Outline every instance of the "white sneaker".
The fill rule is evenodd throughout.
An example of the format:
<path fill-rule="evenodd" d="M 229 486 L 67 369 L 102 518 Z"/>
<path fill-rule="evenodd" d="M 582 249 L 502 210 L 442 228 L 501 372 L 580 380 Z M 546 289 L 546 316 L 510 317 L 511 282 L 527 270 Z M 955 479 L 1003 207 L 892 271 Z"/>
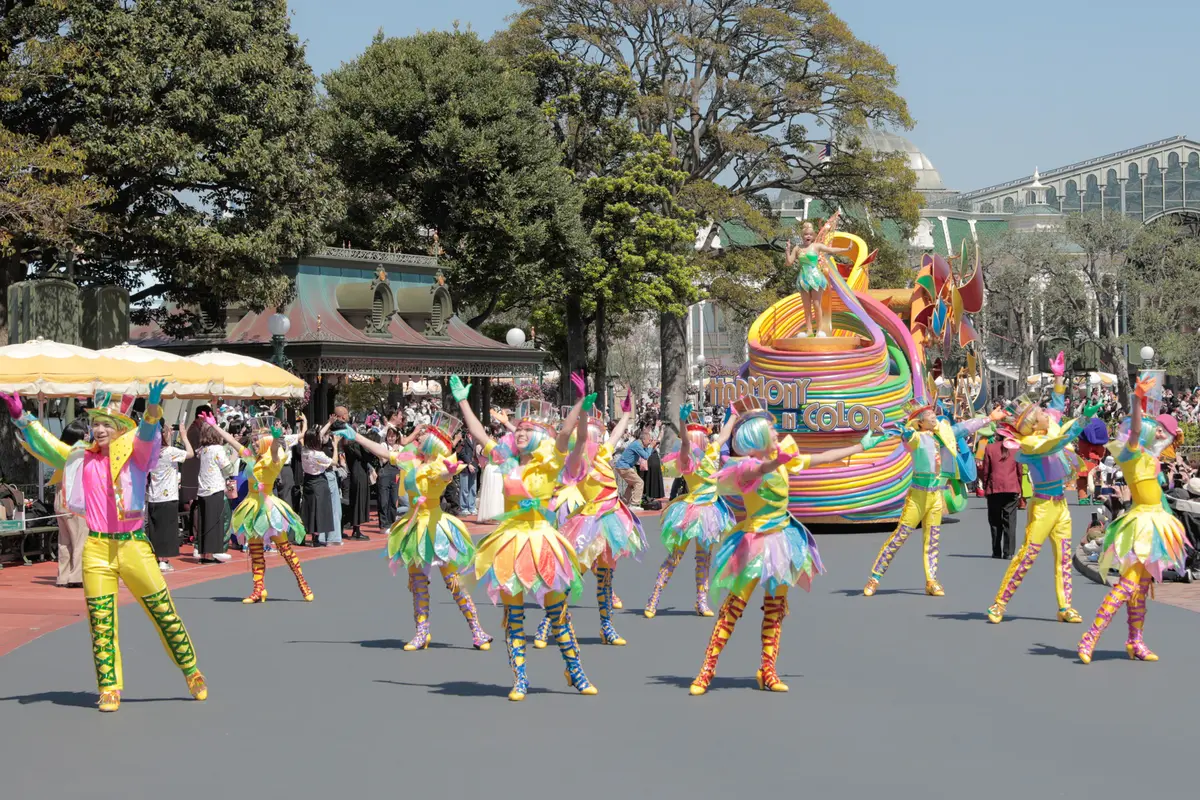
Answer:
<path fill-rule="evenodd" d="M 164 561 L 160 561 L 159 566 L 160 572 L 173 572 L 174 570 L 172 566 L 168 562 Z"/>
<path fill-rule="evenodd" d="M 223 562 L 227 562 L 231 560 L 231 556 L 226 553 L 218 553 L 211 555 L 213 559 Z"/>
<path fill-rule="evenodd" d="M 819 338 L 823 338 L 827 337 L 827 334 L 823 331 L 818 331 L 815 335 Z"/>

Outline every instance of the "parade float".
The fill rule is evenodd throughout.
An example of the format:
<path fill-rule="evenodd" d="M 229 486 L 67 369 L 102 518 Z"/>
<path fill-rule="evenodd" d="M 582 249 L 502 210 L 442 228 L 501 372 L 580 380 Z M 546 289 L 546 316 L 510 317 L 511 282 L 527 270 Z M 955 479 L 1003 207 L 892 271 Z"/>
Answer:
<path fill-rule="evenodd" d="M 847 248 L 840 263 L 823 254 L 820 262 L 831 284 L 822 297 L 821 332 L 814 336 L 805 336 L 804 303 L 799 292 L 770 305 L 748 329 L 749 359 L 736 378 L 718 378 L 708 384 L 708 402 L 721 408 L 748 393 L 764 400 L 774 415 L 779 433 L 792 437 L 802 453 L 815 452 L 858 442 L 864 432 L 902 424 L 909 401 L 931 402 L 938 397 L 963 399 L 963 410 L 982 401 L 975 333 L 966 315 L 981 310 L 983 293 L 977 255 L 972 273 L 963 280 L 940 255 L 925 255 L 913 289 L 871 291 L 868 272 L 875 255 L 860 237 L 837 230 L 837 213 L 823 227 L 815 240 L 837 249 Z M 911 479 L 911 458 L 897 437 L 839 464 L 804 470 L 790 478 L 790 511 L 808 524 L 892 524 L 897 521 Z M 937 380 L 952 351 L 968 354 L 968 362 L 953 380 Z"/>

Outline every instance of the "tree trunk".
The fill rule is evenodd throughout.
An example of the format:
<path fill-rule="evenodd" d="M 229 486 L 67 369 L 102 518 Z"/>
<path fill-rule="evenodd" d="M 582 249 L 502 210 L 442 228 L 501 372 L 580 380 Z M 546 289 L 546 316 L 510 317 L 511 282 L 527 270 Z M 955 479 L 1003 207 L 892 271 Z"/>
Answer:
<path fill-rule="evenodd" d="M 687 353 L 686 324 L 688 318 L 663 312 L 660 317 L 661 399 L 661 417 L 664 422 L 663 435 L 661 445 L 663 453 L 672 451 L 678 438 L 677 420 L 680 406 L 684 403 L 689 382 L 689 367 Z"/>
<path fill-rule="evenodd" d="M 27 491 L 30 484 L 38 480 L 36 463 L 21 446 L 16 433 L 16 426 L 0 421 L 0 476 L 4 481 L 21 485 Z M 12 285 L 25 279 L 27 272 L 26 266 L 21 262 L 18 256 L 13 255 L 0 260 L 0 346 L 9 345 L 8 292 Z M 36 497 L 36 490 L 32 496 Z"/>
<path fill-rule="evenodd" d="M 596 355 L 593 390 L 599 394 L 599 406 L 612 415 L 616 409 L 608 407 L 609 399 L 607 388 L 607 362 L 609 355 L 609 349 L 606 325 L 606 301 L 601 297 L 597 302 L 595 321 Z"/>
<path fill-rule="evenodd" d="M 583 372 L 586 378 L 587 364 L 587 331 L 580 299 L 577 294 L 570 294 L 566 299 L 566 347 L 567 361 L 565 374 L 560 374 L 559 385 L 559 393 L 562 404 L 571 406 L 577 399 L 572 394 L 570 375 L 576 372 Z"/>

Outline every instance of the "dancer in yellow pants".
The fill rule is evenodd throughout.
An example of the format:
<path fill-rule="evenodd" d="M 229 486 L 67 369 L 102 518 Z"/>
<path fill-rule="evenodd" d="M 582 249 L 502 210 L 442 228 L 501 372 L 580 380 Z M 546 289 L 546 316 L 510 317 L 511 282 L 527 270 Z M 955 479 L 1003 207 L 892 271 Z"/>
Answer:
<path fill-rule="evenodd" d="M 1019 398 L 1009 410 L 1009 415 L 997 430 L 1007 446 L 1018 450 L 1017 459 L 1026 468 L 1033 485 L 1033 496 L 1028 507 L 1025 539 L 1009 565 L 993 605 L 987 611 L 990 623 L 1001 623 L 1007 605 L 1036 559 L 1047 538 L 1051 540 L 1055 560 L 1055 585 L 1059 622 L 1078 623 L 1083 620 L 1072 605 L 1072 571 L 1071 519 L 1065 496 L 1066 486 L 1077 474 L 1079 460 L 1068 448 L 1089 420 L 1100 409 L 1098 403 L 1085 406 L 1080 417 L 1059 425 L 1058 421 L 1065 406 L 1064 355 L 1060 352 L 1050 366 L 1057 376 L 1053 394 L 1047 410 L 1029 398 Z"/>
<path fill-rule="evenodd" d="M 933 405 L 913 405 L 909 411 L 907 424 L 902 433 L 904 444 L 912 455 L 913 475 L 897 529 L 885 542 L 874 563 L 863 594 L 868 597 L 874 595 L 894 556 L 919 525 L 923 531 L 923 560 L 927 595 L 943 597 L 944 591 L 937 578 L 942 516 L 945 509 L 943 495 L 947 485 L 947 473 L 943 473 L 943 466 L 957 464 L 957 439 L 976 432 L 990 422 L 1002 418 L 1003 412 L 997 409 L 990 417 L 979 417 L 952 425 L 938 420 Z"/>
<path fill-rule="evenodd" d="M 83 576 L 101 711 L 117 711 L 123 686 L 117 622 L 118 578 L 122 579 L 154 622 L 169 655 L 184 674 L 191 695 L 198 700 L 207 699 L 207 685 L 197 666 L 193 646 L 164 582 L 143 527 L 147 474 L 155 465 L 160 447 L 161 395 L 165 381 L 151 383 L 146 414 L 138 425 L 106 393 L 89 413 L 92 432 L 92 443 L 67 446 L 47 431 L 32 415 L 24 411 L 19 396 L 0 394 L 28 452 L 57 471 L 68 510 L 84 518 L 90 531 L 83 555 Z"/>

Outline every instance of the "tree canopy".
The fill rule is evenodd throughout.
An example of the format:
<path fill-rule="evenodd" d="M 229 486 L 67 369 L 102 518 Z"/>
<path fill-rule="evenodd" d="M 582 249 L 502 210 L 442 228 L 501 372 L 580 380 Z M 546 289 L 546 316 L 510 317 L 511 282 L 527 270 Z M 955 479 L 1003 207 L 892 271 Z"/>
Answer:
<path fill-rule="evenodd" d="M 328 94 L 323 106 L 330 158 L 344 187 L 346 215 L 333 224 L 337 236 L 358 246 L 380 249 L 427 249 L 434 230 L 451 271 L 450 281 L 459 303 L 476 309 L 475 326 L 497 311 L 526 306 L 552 288 L 552 279 L 560 270 L 578 268 L 591 251 L 580 217 L 582 196 L 565 169 L 541 108 L 534 102 L 530 76 L 512 68 L 472 32 L 429 32 L 406 38 L 377 37 L 361 56 L 322 78 Z"/>
<path fill-rule="evenodd" d="M 64 134 L 84 155 L 84 176 L 102 185 L 111 195 L 97 208 L 108 232 L 76 237 L 83 253 L 76 264 L 78 281 L 119 284 L 134 290 L 133 301 L 163 298 L 184 305 L 218 306 L 235 299 L 255 309 L 286 301 L 292 286 L 278 264 L 318 245 L 327 182 L 314 152 L 314 80 L 300 44 L 290 31 L 285 0 L 213 0 L 201 4 L 182 0 L 140 0 L 135 4 L 104 0 L 61 0 L 47 5 L 30 0 L 21 7 L 51 6 L 55 34 L 85 57 L 69 61 L 60 74 L 48 76 L 37 93 L 0 109 L 0 124 L 45 144 Z M 40 232 L 28 236 L 24 247 L 30 260 L 47 260 L 52 242 Z"/>

